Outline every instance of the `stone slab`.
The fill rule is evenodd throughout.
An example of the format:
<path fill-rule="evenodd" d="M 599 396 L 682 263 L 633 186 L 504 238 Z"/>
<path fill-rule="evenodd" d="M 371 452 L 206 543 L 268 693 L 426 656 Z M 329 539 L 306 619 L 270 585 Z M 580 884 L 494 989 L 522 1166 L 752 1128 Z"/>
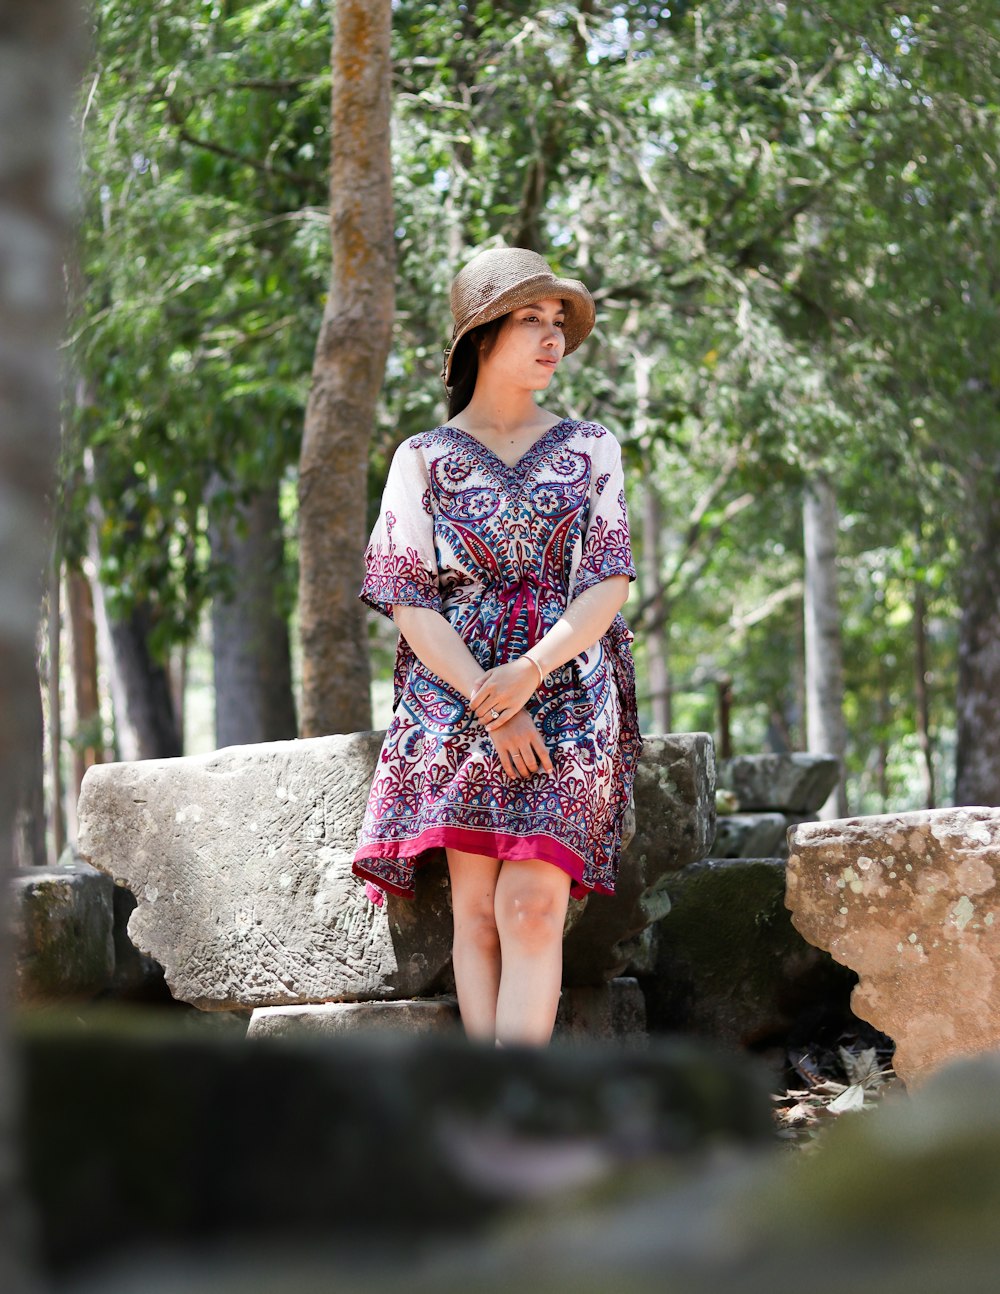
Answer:
<path fill-rule="evenodd" d="M 83 861 L 21 870 L 10 879 L 16 992 L 21 1003 L 43 1004 L 70 998 L 88 999 L 110 986 L 115 968 L 113 933 L 113 881 Z"/>
<path fill-rule="evenodd" d="M 655 928 L 654 966 L 642 979 L 651 1031 L 694 1033 L 733 1046 L 746 1047 L 781 1042 L 803 1011 L 836 1005 L 845 1011 L 856 978 L 824 952 L 810 945 L 793 926 L 784 902 L 786 883 L 785 863 L 775 858 L 722 859 L 710 858 L 693 864 L 668 878 L 671 912 Z"/>
<path fill-rule="evenodd" d="M 615 896 L 589 895 L 583 916 L 567 937 L 564 948 L 564 983 L 570 986 L 599 984 L 622 974 L 631 958 L 635 936 L 670 910 L 666 881 L 670 874 L 707 855 L 716 831 L 714 746 L 709 733 L 646 736 L 635 780 L 636 833 L 622 858 Z"/>
<path fill-rule="evenodd" d="M 805 938 L 860 975 L 852 1000 L 853 1011 L 896 1041 L 895 1070 L 907 1084 L 916 1083 L 949 1058 L 1000 1048 L 1000 807 L 963 807 L 833 820 L 799 825 L 789 831 L 787 902 L 795 925 Z"/>
<path fill-rule="evenodd" d="M 785 837 L 790 821 L 785 814 L 774 812 L 732 814 L 718 817 L 716 835 L 711 847 L 711 856 L 716 859 L 737 858 L 763 858 L 780 857 L 779 851 L 785 847 Z"/>
<path fill-rule="evenodd" d="M 641 1047 L 648 1042 L 645 999 L 637 978 L 621 976 L 601 985 L 563 988 L 553 1034 L 553 1040 L 566 1041 L 606 1040 Z"/>
<path fill-rule="evenodd" d="M 256 1008 L 252 1014 L 247 1031 L 247 1038 L 320 1036 L 329 1037 L 376 1031 L 395 1031 L 410 1034 L 421 1034 L 459 1030 L 461 1025 L 456 998 L 444 997 L 433 999 L 353 1003 L 334 1003 L 281 1007 Z"/>
<path fill-rule="evenodd" d="M 366 733 L 228 747 L 202 756 L 94 765 L 85 776 L 78 809 L 80 853 L 132 891 L 138 902 L 127 929 L 134 945 L 162 966 L 172 995 L 209 1011 L 340 1000 L 407 998 L 430 994 L 450 959 L 450 901 L 443 856 L 427 864 L 414 902 L 389 897 L 381 908 L 371 904 L 350 866 L 383 734 Z"/>
<path fill-rule="evenodd" d="M 736 794 L 741 812 L 777 811 L 800 815 L 817 813 L 835 786 L 839 775 L 839 762 L 834 756 L 796 752 L 784 754 L 764 754 L 736 756 L 718 762 L 718 786 Z"/>
<path fill-rule="evenodd" d="M 425 997 L 449 990 L 452 919 L 443 850 L 420 870 L 413 902 L 389 896 L 381 909 L 370 903 L 350 868 L 382 734 L 370 733 L 231 747 L 203 756 L 96 765 L 85 776 L 78 812 L 80 853 L 135 894 L 137 906 L 127 925 L 130 942 L 162 967 L 172 996 L 208 1010 Z M 617 895 L 571 905 L 567 918 L 567 984 L 599 984 L 621 972 L 629 956 L 622 945 L 667 910 L 662 875 L 705 853 L 714 833 L 714 758 L 707 733 L 648 738 L 636 779 L 636 836 L 623 856 Z"/>

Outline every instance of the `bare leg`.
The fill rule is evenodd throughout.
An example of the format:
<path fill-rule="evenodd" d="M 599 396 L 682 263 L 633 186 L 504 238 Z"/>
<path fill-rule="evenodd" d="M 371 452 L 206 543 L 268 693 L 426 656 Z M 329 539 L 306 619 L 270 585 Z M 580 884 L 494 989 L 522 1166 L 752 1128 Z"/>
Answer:
<path fill-rule="evenodd" d="M 563 932 L 571 879 L 562 869 L 541 860 L 505 860 L 496 883 L 495 911 L 502 958 L 502 969 L 496 1012 L 496 1039 L 502 1046 L 514 1043 L 546 1044 L 550 1039 L 558 1005 L 561 984 Z"/>
<path fill-rule="evenodd" d="M 501 971 L 500 944 L 494 911 L 496 886 L 501 864 L 499 860 L 450 848 L 446 850 L 450 876 L 454 923 L 453 960 L 460 1013 L 467 1037 L 493 1041 L 496 1028 L 496 1010 Z"/>

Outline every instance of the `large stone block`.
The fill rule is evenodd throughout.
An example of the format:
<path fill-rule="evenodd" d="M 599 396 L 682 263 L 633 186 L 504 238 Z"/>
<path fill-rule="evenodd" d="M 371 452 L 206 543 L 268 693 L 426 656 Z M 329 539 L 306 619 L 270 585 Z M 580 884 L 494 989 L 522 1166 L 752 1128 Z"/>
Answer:
<path fill-rule="evenodd" d="M 650 974 L 643 976 L 650 1028 L 657 1031 L 696 1033 L 735 1046 L 751 1046 L 781 1039 L 804 1010 L 833 1003 L 846 1008 L 855 977 L 823 952 L 807 943 L 793 926 L 785 904 L 785 863 L 775 859 L 709 859 L 692 864 L 667 879 L 672 911 L 655 928 L 655 961 Z"/>
<path fill-rule="evenodd" d="M 350 869 L 382 734 L 369 733 L 230 747 L 203 756 L 94 765 L 85 776 L 78 809 L 80 853 L 132 891 L 138 903 L 127 928 L 133 944 L 162 965 L 172 995 L 204 1009 L 225 1010 L 268 1005 L 412 997 L 431 992 L 450 959 L 451 920 L 444 857 L 427 865 L 414 903 L 391 897 L 381 908 L 372 904 Z"/>
<path fill-rule="evenodd" d="M 733 792 L 738 798 L 740 810 L 746 812 L 776 811 L 799 815 L 813 814 L 818 811 L 836 785 L 839 774 L 839 761 L 833 756 L 801 753 L 765 754 L 738 756 L 718 761 L 718 786 Z"/>
<path fill-rule="evenodd" d="M 920 1079 L 948 1058 L 1000 1047 L 1000 808 L 962 807 L 807 823 L 790 829 L 787 898 L 794 924 L 805 938 L 857 972 L 860 980 L 852 999 L 853 1012 L 896 1040 L 895 1070 L 908 1084 Z"/>
<path fill-rule="evenodd" d="M 589 895 L 583 916 L 566 938 L 564 953 L 564 982 L 568 985 L 595 985 L 620 975 L 630 961 L 635 936 L 670 910 L 667 881 L 670 874 L 707 855 L 716 831 L 714 746 L 709 733 L 644 736 L 644 748 L 635 779 L 636 834 L 622 858 L 615 896 Z"/>
<path fill-rule="evenodd" d="M 341 1001 L 413 998 L 450 988 L 451 911 L 443 853 L 420 870 L 413 902 L 389 896 L 382 909 L 370 904 L 350 867 L 382 734 L 371 733 L 226 748 L 205 756 L 97 765 L 86 774 L 79 807 L 79 851 L 135 894 L 137 906 L 127 926 L 131 942 L 161 965 L 173 996 L 205 1009 L 222 1010 Z M 711 739 L 706 733 L 648 738 L 636 779 L 637 834 L 623 858 L 617 895 L 571 905 L 567 920 L 567 984 L 599 984 L 619 973 L 629 958 L 622 944 L 667 910 L 662 875 L 704 854 L 714 834 L 714 765 Z"/>
<path fill-rule="evenodd" d="M 87 999 L 110 986 L 115 966 L 113 935 L 113 884 L 108 877 L 82 861 L 43 868 L 25 869 L 10 879 L 17 993 L 21 1002 L 42 1004 L 68 998 Z"/>

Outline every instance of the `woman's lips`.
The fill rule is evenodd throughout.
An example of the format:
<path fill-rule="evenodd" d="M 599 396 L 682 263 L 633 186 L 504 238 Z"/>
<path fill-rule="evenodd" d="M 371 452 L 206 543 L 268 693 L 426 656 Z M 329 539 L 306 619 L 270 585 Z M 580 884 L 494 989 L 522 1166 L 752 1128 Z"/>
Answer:
<path fill-rule="evenodd" d="M 557 360 L 550 360 L 540 359 L 536 361 L 547 366 L 551 368 L 555 368 Z"/>

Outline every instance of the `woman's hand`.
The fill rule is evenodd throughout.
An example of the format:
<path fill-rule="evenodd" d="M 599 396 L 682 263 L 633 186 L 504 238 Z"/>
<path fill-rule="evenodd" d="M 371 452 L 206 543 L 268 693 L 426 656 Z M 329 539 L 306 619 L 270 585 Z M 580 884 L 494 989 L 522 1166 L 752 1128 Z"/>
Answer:
<path fill-rule="evenodd" d="M 492 733 L 510 721 L 524 706 L 538 686 L 539 672 L 531 660 L 523 657 L 490 669 L 476 682 L 471 692 L 470 703 L 477 717 L 484 725 L 487 731 Z M 494 718 L 493 711 L 499 716 Z"/>
<path fill-rule="evenodd" d="M 540 767 L 548 772 L 552 772 L 552 763 L 548 751 L 531 715 L 527 710 L 522 709 L 491 735 L 493 743 L 504 771 L 511 777 L 527 777 L 538 771 Z"/>

